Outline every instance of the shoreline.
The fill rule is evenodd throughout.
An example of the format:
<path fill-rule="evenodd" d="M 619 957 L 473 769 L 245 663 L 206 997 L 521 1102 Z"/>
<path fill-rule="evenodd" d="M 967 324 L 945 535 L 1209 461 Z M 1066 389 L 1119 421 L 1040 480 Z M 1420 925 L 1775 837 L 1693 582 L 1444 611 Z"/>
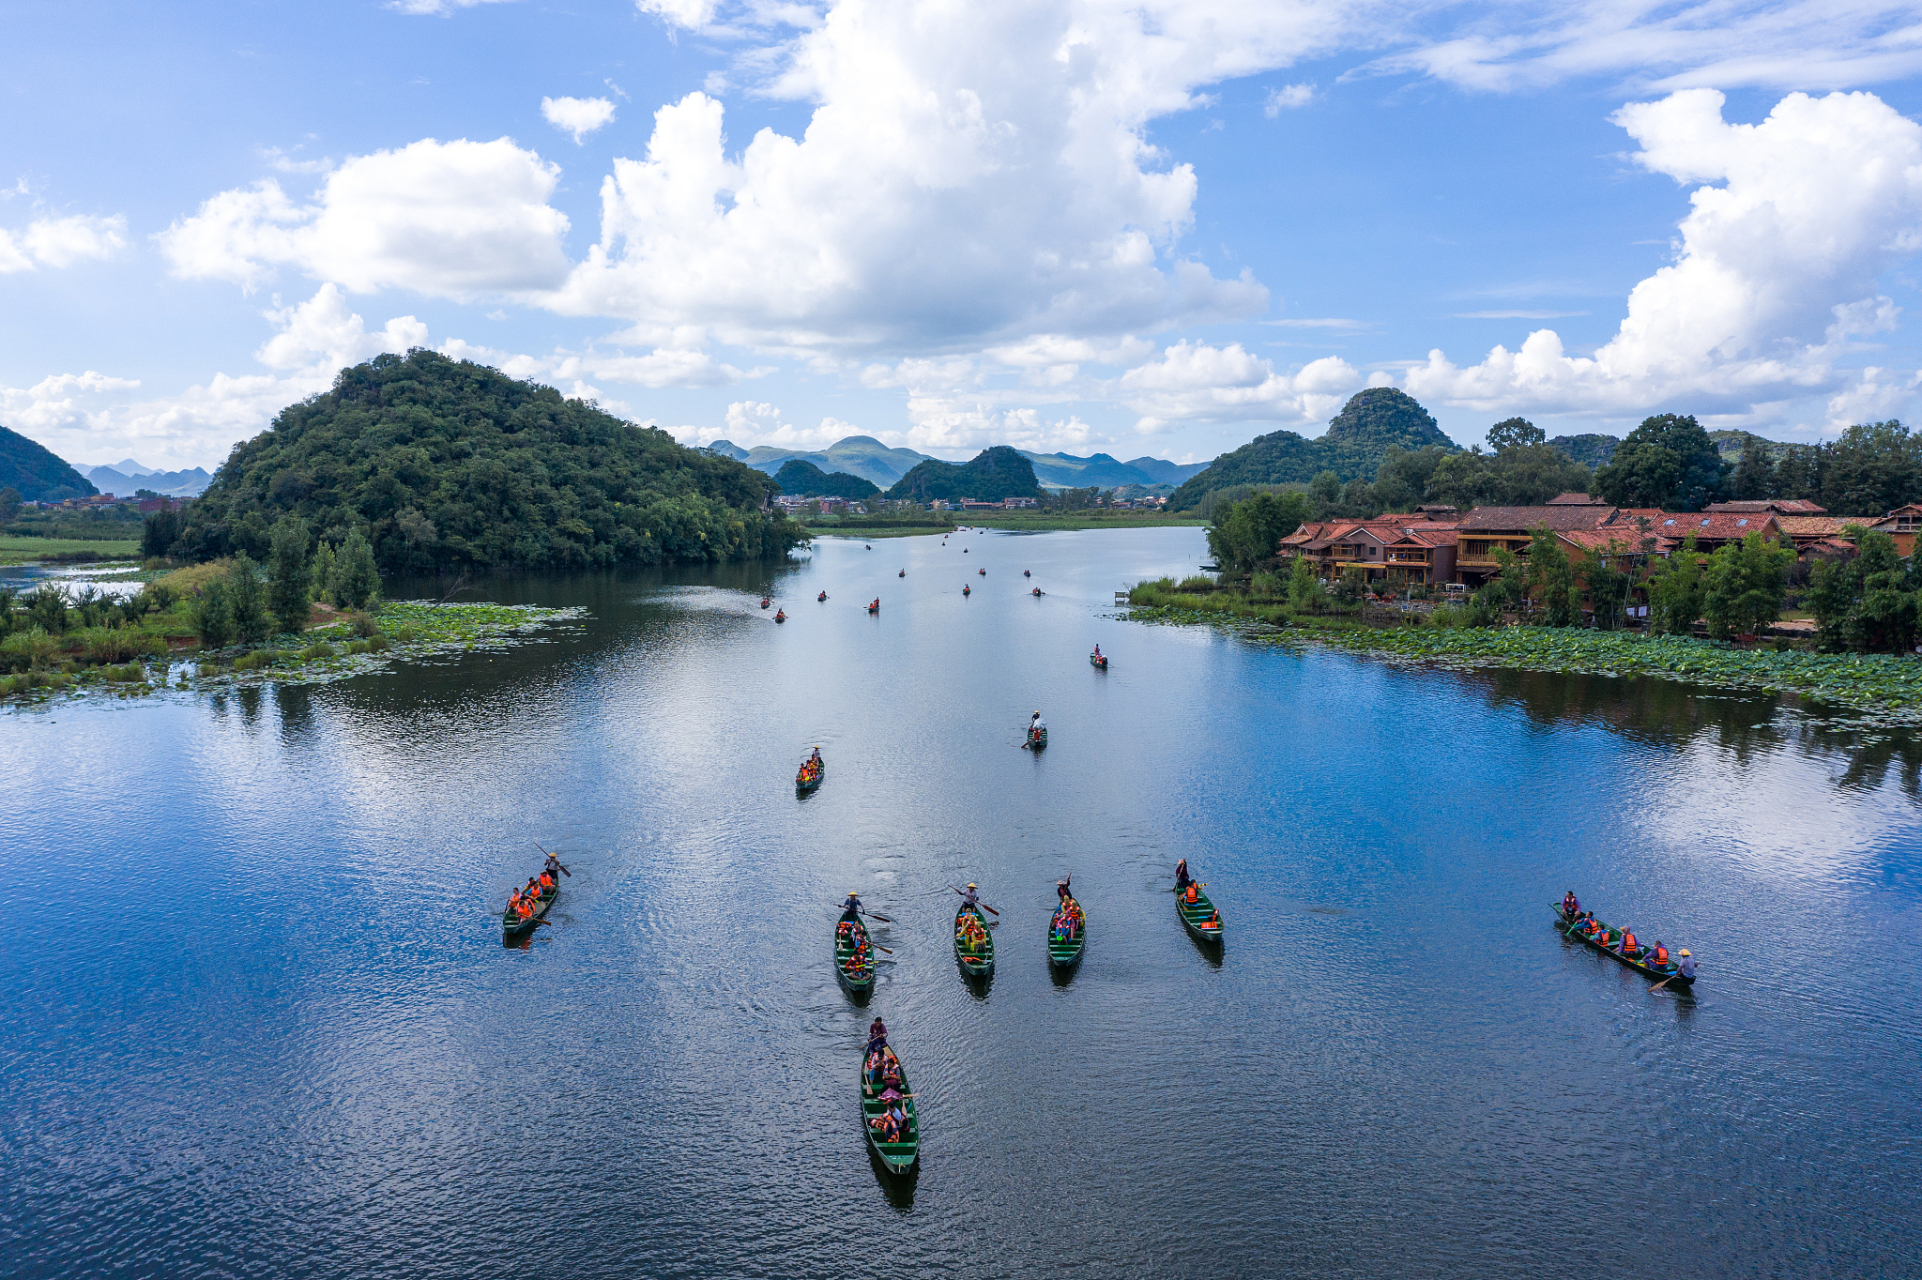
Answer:
<path fill-rule="evenodd" d="M 1285 627 L 1195 610 L 1160 606 L 1131 608 L 1117 616 L 1146 624 L 1215 626 L 1259 643 L 1286 645 L 1314 644 L 1410 666 L 1449 670 L 1495 669 L 1632 678 L 1646 677 L 1746 693 L 1790 695 L 1844 715 L 1858 727 L 1922 727 L 1922 660 L 1893 654 L 1813 653 L 1805 650 L 1739 649 L 1724 642 L 1633 633 L 1535 627 L 1378 629 L 1359 625 L 1342 629 Z"/>

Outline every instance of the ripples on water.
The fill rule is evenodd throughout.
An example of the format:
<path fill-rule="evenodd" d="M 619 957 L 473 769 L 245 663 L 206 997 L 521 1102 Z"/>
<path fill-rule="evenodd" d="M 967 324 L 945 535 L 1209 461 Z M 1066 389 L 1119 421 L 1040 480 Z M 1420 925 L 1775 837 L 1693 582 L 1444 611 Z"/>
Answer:
<path fill-rule="evenodd" d="M 189 1276 L 826 1275 L 855 1273 L 1538 1276 L 1551 1268 L 1730 1276 L 1917 1275 L 1917 783 L 1922 754 L 1912 737 L 1839 735 L 1767 698 L 1732 698 L 1655 682 L 1416 671 L 1108 619 L 1111 590 L 1200 560 L 1198 530 L 824 543 L 793 567 L 499 582 L 501 598 L 588 605 L 590 622 L 550 644 L 334 684 L 0 716 L 0 844 L 15 887 L 42 875 L 3 952 L 0 1274 Z M 919 1178 L 892 1185 L 867 1160 L 852 1094 L 863 1028 L 884 1014 L 919 1094 L 925 1139 Z M 1604 915 L 1697 951 L 1700 994 L 1676 997 L 1554 934 L 1547 905 L 1571 884 Z M 829 959 L 834 900 L 853 887 L 895 922 L 874 932 L 892 950 L 865 1010 L 837 988 Z M 1002 913 L 993 983 L 970 991 L 949 946 L 954 885 L 972 879 Z M 493 911 L 538 862 L 537 839 L 574 870 L 531 944 L 503 949 Z M 1165 891 L 1178 856 L 1188 856 L 1229 922 L 1219 958 L 1187 940 Z M 1052 881 L 1070 870 L 1091 922 L 1085 960 L 1062 982 L 1044 964 Z M 830 763 L 824 788 L 797 800 L 792 771 L 816 742 Z M 1014 749 L 1035 706 L 1053 728 L 1045 755 Z M 777 629 L 755 603 L 769 583 L 792 620 Z M 1115 659 L 1105 675 L 1085 662 L 1095 640 Z"/>

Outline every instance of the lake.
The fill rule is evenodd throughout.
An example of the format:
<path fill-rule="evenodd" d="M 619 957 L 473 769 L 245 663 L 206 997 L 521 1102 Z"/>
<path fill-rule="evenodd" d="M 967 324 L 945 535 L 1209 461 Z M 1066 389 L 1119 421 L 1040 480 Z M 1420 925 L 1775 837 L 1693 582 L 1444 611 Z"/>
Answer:
<path fill-rule="evenodd" d="M 304 1277 L 1022 1275 L 1534 1277 L 1567 1265 L 1594 1274 L 1913 1276 L 1922 1273 L 1918 1066 L 1922 1061 L 1922 747 L 1909 735 L 1843 733 L 1776 699 L 1613 679 L 1426 671 L 1114 618 L 1113 591 L 1205 559 L 1200 529 L 821 541 L 786 565 L 490 580 L 487 595 L 590 610 L 544 642 L 320 686 L 76 702 L 0 714 L 0 852 L 17 905 L 0 966 L 0 1275 Z M 923 1161 L 910 1181 L 880 1174 L 864 1148 L 854 1090 L 865 1026 L 884 1015 L 919 1098 Z M 1549 905 L 1571 887 L 1603 917 L 1697 955 L 1695 992 L 1668 992 L 1554 931 Z M 838 988 L 830 957 L 836 902 L 852 888 L 882 915 L 879 982 L 864 1008 Z M 509 888 L 539 867 L 538 840 L 571 868 L 547 929 L 504 948 L 496 916 Z M 950 946 L 955 887 L 973 880 L 1000 915 L 992 983 L 965 984 Z M 1069 873 L 1090 920 L 1085 959 L 1062 981 L 1045 964 L 1054 880 Z M 1225 916 L 1226 946 L 1210 955 L 1183 934 L 1167 891 L 1185 856 Z M 828 763 L 822 789 L 797 798 L 793 773 L 816 743 Z M 1035 708 L 1052 729 L 1044 754 L 1016 746 Z M 756 607 L 770 588 L 788 623 Z"/>

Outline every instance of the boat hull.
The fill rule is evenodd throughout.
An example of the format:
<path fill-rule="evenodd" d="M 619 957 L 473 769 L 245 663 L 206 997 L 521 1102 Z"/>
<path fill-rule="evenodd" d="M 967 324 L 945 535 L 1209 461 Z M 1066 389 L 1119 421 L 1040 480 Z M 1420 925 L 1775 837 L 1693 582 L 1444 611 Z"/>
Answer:
<path fill-rule="evenodd" d="M 1050 965 L 1056 969 L 1070 969 L 1079 962 L 1085 945 L 1086 923 L 1084 910 L 1080 926 L 1067 939 L 1059 938 L 1056 933 L 1056 927 L 1062 916 L 1058 909 L 1051 919 L 1048 948 Z"/>
<path fill-rule="evenodd" d="M 855 937 L 867 937 L 865 926 L 856 913 L 844 912 L 837 923 L 835 939 L 835 956 L 837 977 L 843 986 L 853 994 L 866 995 L 872 992 L 874 984 L 874 953 L 871 938 L 868 953 L 869 959 L 864 967 L 856 968 L 851 965 Z M 849 921 L 854 925 L 845 942 L 839 928 L 840 921 Z"/>
<path fill-rule="evenodd" d="M 1218 923 L 1216 927 L 1204 927 L 1215 915 L 1215 908 L 1206 894 L 1198 891 L 1196 903 L 1189 904 L 1180 892 L 1175 895 L 1177 912 L 1188 933 L 1198 941 L 1211 946 L 1220 945 L 1223 940 L 1224 929 Z"/>
<path fill-rule="evenodd" d="M 912 1171 L 918 1159 L 919 1135 L 916 1103 L 912 1097 L 906 1098 L 901 1105 L 907 1119 L 902 1142 L 887 1142 L 882 1140 L 880 1132 L 871 1122 L 880 1117 L 884 1109 L 878 1090 L 870 1087 L 864 1058 L 859 1076 L 858 1091 L 863 1128 L 870 1150 L 889 1174 L 906 1175 Z M 901 1064 L 902 1093 L 911 1094 L 912 1088 L 906 1077 L 905 1064 Z"/>
<path fill-rule="evenodd" d="M 955 951 L 958 963 L 965 974 L 971 977 L 985 977 L 992 973 L 994 962 L 994 949 L 993 934 L 986 929 L 987 922 L 979 909 L 964 903 L 955 917 Z M 971 951 L 964 949 L 961 937 L 962 922 L 970 916 L 980 922 L 985 939 L 981 951 Z"/>
<path fill-rule="evenodd" d="M 1558 932 L 1605 955 L 1653 980 L 1667 982 L 1671 987 L 1686 988 L 1694 986 L 1695 978 L 1683 976 L 1673 964 L 1665 968 L 1659 968 L 1634 957 L 1627 956 L 1608 945 L 1608 939 L 1613 938 L 1619 941 L 1619 931 L 1610 928 L 1597 938 L 1591 938 L 1585 933 L 1574 928 L 1562 914 L 1559 907 L 1555 907 L 1555 924 Z"/>

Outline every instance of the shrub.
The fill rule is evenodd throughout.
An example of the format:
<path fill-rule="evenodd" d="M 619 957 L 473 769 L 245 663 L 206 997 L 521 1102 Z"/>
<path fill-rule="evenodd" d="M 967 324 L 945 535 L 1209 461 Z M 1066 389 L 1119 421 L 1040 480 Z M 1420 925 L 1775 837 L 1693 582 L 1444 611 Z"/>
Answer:
<path fill-rule="evenodd" d="M 166 653 L 166 644 L 158 635 L 127 629 L 110 630 L 96 628 L 80 633 L 83 661 L 92 666 L 127 662 L 140 657 L 161 656 Z"/>
<path fill-rule="evenodd" d="M 418 638 L 418 633 L 415 627 L 405 626 L 396 631 L 392 637 L 395 642 L 406 644 L 415 642 Z M 385 648 L 384 643 L 381 647 Z"/>
<path fill-rule="evenodd" d="M 380 634 L 379 624 L 373 617 L 365 613 L 360 613 L 355 615 L 352 623 L 354 634 L 363 639 L 369 639 Z"/>
<path fill-rule="evenodd" d="M 304 660 L 311 661 L 335 657 L 338 653 L 329 643 L 320 642 L 309 646 L 301 652 L 301 656 Z"/>
<path fill-rule="evenodd" d="M 201 662 L 198 667 L 198 674 L 202 677 L 211 677 L 216 676 L 219 672 L 218 664 L 211 662 Z"/>
<path fill-rule="evenodd" d="M 1175 589 L 1181 591 L 1191 592 L 1212 591 L 1217 587 L 1216 579 L 1203 575 L 1191 575 L 1182 579 Z"/>

